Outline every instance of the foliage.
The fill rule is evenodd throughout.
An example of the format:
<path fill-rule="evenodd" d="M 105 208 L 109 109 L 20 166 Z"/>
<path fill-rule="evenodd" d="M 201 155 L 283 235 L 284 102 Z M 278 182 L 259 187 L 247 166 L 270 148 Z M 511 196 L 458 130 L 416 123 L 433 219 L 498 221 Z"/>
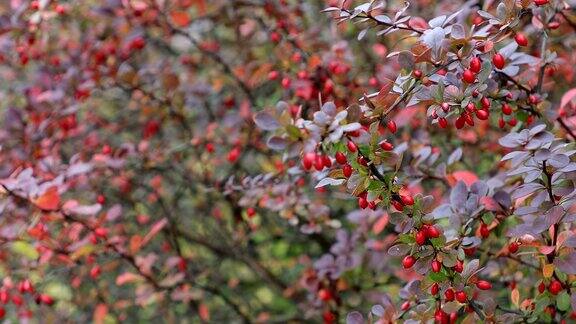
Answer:
<path fill-rule="evenodd" d="M 0 3 L 0 112 L 4 126 L 0 131 L 0 318 L 53 322 L 263 322 L 385 323 L 568 322 L 576 319 L 576 145 L 576 87 L 574 82 L 576 14 L 574 3 L 557 0 L 483 1 L 398 1 L 182 0 L 34 1 L 15 0 Z"/>

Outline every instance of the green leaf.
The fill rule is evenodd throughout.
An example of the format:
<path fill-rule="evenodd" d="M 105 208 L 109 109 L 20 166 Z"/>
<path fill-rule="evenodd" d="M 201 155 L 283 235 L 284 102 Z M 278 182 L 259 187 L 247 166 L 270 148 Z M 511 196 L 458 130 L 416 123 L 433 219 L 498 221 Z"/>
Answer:
<path fill-rule="evenodd" d="M 556 302 L 557 308 L 561 311 L 565 311 L 569 310 L 571 306 L 570 303 L 570 298 L 569 294 L 565 291 L 562 291 L 557 297 Z"/>
<path fill-rule="evenodd" d="M 43 291 L 47 294 L 58 300 L 63 300 L 70 301 L 72 298 L 72 292 L 69 286 L 59 282 L 50 282 L 44 287 Z"/>
<path fill-rule="evenodd" d="M 39 255 L 38 251 L 29 243 L 24 241 L 16 241 L 11 244 L 11 250 L 15 253 L 19 254 L 31 260 L 35 260 L 38 259 Z"/>
<path fill-rule="evenodd" d="M 296 139 L 300 138 L 301 134 L 299 129 L 296 126 L 292 125 L 287 125 L 286 128 L 288 135 L 294 139 Z"/>
<path fill-rule="evenodd" d="M 430 279 L 435 282 L 442 282 L 446 280 L 447 278 L 447 276 L 442 272 L 435 273 L 433 272 L 429 274 Z"/>

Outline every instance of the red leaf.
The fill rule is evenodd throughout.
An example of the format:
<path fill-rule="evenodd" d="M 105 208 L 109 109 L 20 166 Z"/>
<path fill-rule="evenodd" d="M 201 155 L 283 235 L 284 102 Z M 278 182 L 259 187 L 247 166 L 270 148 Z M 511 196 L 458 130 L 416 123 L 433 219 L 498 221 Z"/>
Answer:
<path fill-rule="evenodd" d="M 53 186 L 48 189 L 40 196 L 32 200 L 32 201 L 36 206 L 45 211 L 50 211 L 57 210 L 60 202 L 60 198 L 57 187 Z"/>

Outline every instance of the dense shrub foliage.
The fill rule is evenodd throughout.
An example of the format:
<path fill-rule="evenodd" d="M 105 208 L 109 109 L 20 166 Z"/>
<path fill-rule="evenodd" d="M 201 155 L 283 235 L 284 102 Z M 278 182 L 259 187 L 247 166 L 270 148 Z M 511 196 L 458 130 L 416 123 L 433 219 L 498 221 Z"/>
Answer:
<path fill-rule="evenodd" d="M 0 1 L 0 277 L 0 317 L 14 321 L 86 323 L 389 323 L 576 322 L 576 75 L 576 2 L 567 0 L 439 1 L 154 0 Z"/>

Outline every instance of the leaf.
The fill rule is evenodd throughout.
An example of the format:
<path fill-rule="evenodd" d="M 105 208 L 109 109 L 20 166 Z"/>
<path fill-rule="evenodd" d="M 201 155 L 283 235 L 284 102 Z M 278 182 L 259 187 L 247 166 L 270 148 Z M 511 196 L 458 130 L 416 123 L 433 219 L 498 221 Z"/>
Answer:
<path fill-rule="evenodd" d="M 316 188 L 320 188 L 329 185 L 335 186 L 343 184 L 346 180 L 347 179 L 335 179 L 327 177 L 319 181 L 319 183 L 314 187 Z"/>
<path fill-rule="evenodd" d="M 168 218 L 164 218 L 160 220 L 153 224 L 150 230 L 143 239 L 141 243 L 143 247 L 145 245 L 150 241 L 168 224 Z"/>
<path fill-rule="evenodd" d="M 562 109 L 564 108 L 571 102 L 576 98 L 576 88 L 571 88 L 573 89 L 568 90 L 562 97 L 560 105 L 560 109 Z"/>
<path fill-rule="evenodd" d="M 576 252 L 574 250 L 566 255 L 565 255 L 555 258 L 554 263 L 559 270 L 566 273 L 567 274 L 572 275 L 576 275 Z"/>
<path fill-rule="evenodd" d="M 398 244 L 391 246 L 388 250 L 388 254 L 392 256 L 402 256 L 406 255 L 411 248 L 410 245 L 406 244 Z"/>
<path fill-rule="evenodd" d="M 12 252 L 19 254 L 31 260 L 35 260 L 39 258 L 39 254 L 35 247 L 30 244 L 30 243 L 23 241 L 16 241 L 11 244 L 11 248 Z"/>
<path fill-rule="evenodd" d="M 554 272 L 555 267 L 554 264 L 548 264 L 544 265 L 542 270 L 544 279 L 545 278 L 551 278 Z"/>
<path fill-rule="evenodd" d="M 190 17 L 188 13 L 183 11 L 173 11 L 169 14 L 174 23 L 179 27 L 184 27 L 190 24 Z"/>
<path fill-rule="evenodd" d="M 132 283 L 137 282 L 142 280 L 142 277 L 136 274 L 129 272 L 125 272 L 117 277 L 116 280 L 116 285 L 121 286 L 128 283 Z"/>
<path fill-rule="evenodd" d="M 401 68 L 408 70 L 412 70 L 414 67 L 414 58 L 412 53 L 408 51 L 403 51 L 399 53 L 398 58 L 398 62 Z"/>
<path fill-rule="evenodd" d="M 43 291 L 47 294 L 58 300 L 62 300 L 69 301 L 72 299 L 72 292 L 71 288 L 67 285 L 63 283 L 59 282 L 51 282 L 47 284 L 44 287 Z"/>
<path fill-rule="evenodd" d="M 271 136 L 267 141 L 267 145 L 270 149 L 279 151 L 283 150 L 287 147 L 288 143 L 289 142 L 285 139 L 281 137 L 277 136 Z"/>
<path fill-rule="evenodd" d="M 447 161 L 448 165 L 450 165 L 460 160 L 462 156 L 462 150 L 461 148 L 457 148 L 456 150 L 452 152 Z"/>
<path fill-rule="evenodd" d="M 96 306 L 94 310 L 93 317 L 93 323 L 96 324 L 104 324 L 105 319 L 108 314 L 108 308 L 106 304 L 101 303 Z"/>
<path fill-rule="evenodd" d="M 516 288 L 514 288 L 511 293 L 511 300 L 513 304 L 517 307 L 519 306 L 520 296 L 519 290 Z"/>
<path fill-rule="evenodd" d="M 464 171 L 456 171 L 449 175 L 448 178 L 449 183 L 452 185 L 459 181 L 463 181 L 467 186 L 471 186 L 472 184 L 478 180 L 478 176 L 474 173 L 470 171 L 462 170 Z"/>
<path fill-rule="evenodd" d="M 558 310 L 562 311 L 566 311 L 570 309 L 571 305 L 570 296 L 565 290 L 558 295 L 556 299 L 556 303 Z"/>
<path fill-rule="evenodd" d="M 58 192 L 58 188 L 56 186 L 52 186 L 45 191 L 42 195 L 32 200 L 32 201 L 36 206 L 45 211 L 52 211 L 57 210 L 60 202 L 60 197 Z"/>
<path fill-rule="evenodd" d="M 261 111 L 261 112 L 256 113 L 253 118 L 254 121 L 257 126 L 263 130 L 272 131 L 280 127 L 280 123 L 269 113 L 265 111 Z"/>
<path fill-rule="evenodd" d="M 201 319 L 206 322 L 210 320 L 210 314 L 208 306 L 204 303 L 201 303 L 199 306 L 198 313 Z"/>
<path fill-rule="evenodd" d="M 364 319 L 362 314 L 361 313 L 357 311 L 353 311 L 348 314 L 346 318 L 346 324 L 362 324 L 364 323 Z"/>

